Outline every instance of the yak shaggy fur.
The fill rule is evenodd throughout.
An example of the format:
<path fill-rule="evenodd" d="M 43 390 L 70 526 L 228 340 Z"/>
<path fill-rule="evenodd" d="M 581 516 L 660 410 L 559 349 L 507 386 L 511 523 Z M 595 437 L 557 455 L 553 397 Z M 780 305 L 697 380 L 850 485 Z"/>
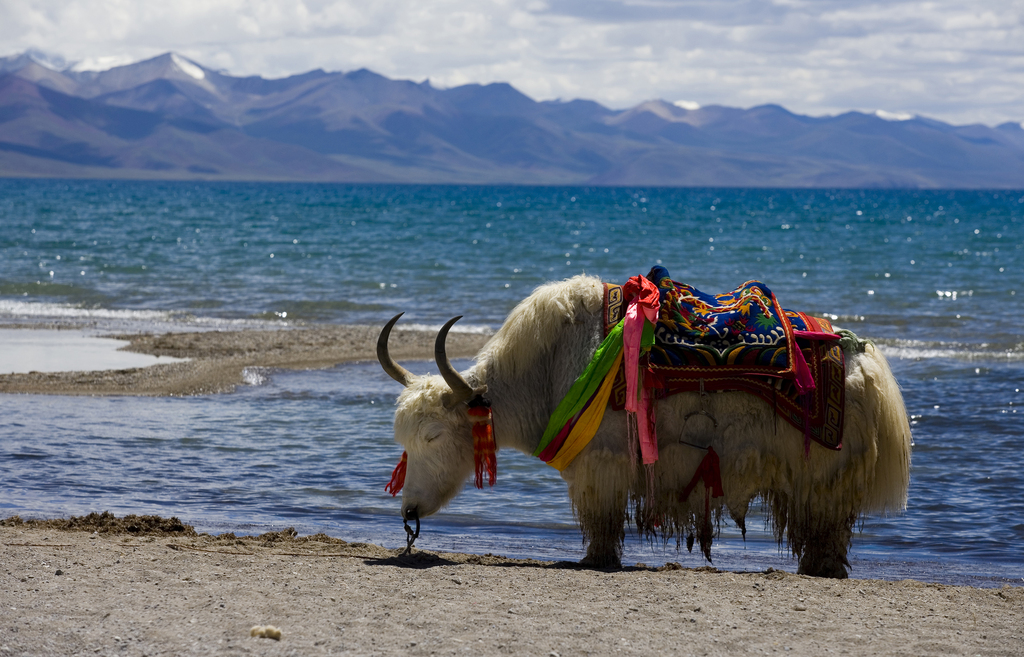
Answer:
<path fill-rule="evenodd" d="M 899 388 L 882 354 L 871 343 L 862 342 L 846 352 L 846 401 L 843 448 L 836 452 L 813 443 L 806 457 L 802 432 L 776 417 L 767 402 L 743 392 L 681 393 L 656 402 L 659 459 L 650 470 L 641 465 L 628 438 L 626 413 L 608 410 L 595 438 L 562 474 L 588 550 L 584 563 L 599 567 L 619 566 L 626 522 L 631 520 L 642 534 L 697 541 L 708 559 L 717 521 L 726 510 L 741 528 L 751 502 L 761 500 L 777 539 L 798 557 L 800 574 L 845 578 L 849 564 L 846 556 L 856 521 L 864 514 L 898 512 L 906 507 L 912 437 Z M 493 409 L 494 433 L 498 448 L 514 448 L 530 455 L 537 446 L 551 414 L 603 339 L 602 319 L 603 285 L 596 277 L 580 276 L 540 287 L 517 306 L 462 376 L 473 387 L 486 385 Z M 409 458 L 402 516 L 419 518 L 435 512 L 456 496 L 473 470 L 472 442 L 464 402 L 446 409 L 443 396 L 449 389 L 440 376 L 424 376 L 410 382 L 398 400 L 395 422 L 396 440 L 406 448 Z M 697 485 L 686 500 L 680 498 L 710 446 L 719 454 L 724 496 L 706 502 L 704 485 Z"/>

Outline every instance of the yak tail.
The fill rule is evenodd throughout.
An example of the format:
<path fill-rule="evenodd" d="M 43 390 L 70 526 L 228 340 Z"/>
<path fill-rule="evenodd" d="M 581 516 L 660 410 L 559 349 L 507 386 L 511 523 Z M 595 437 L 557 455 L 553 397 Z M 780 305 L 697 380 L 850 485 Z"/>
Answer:
<path fill-rule="evenodd" d="M 869 486 L 862 510 L 875 513 L 898 512 L 906 509 L 909 483 L 909 474 L 911 454 L 911 432 L 901 392 L 884 356 L 875 345 L 867 343 L 862 363 L 866 379 L 867 397 L 872 405 L 876 430 L 877 452 L 873 485 Z"/>

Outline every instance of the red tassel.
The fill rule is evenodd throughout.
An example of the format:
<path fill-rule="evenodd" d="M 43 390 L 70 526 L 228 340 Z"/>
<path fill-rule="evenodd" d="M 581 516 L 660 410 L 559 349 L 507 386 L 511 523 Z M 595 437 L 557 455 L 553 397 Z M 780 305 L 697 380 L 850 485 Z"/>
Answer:
<path fill-rule="evenodd" d="M 400 461 L 393 471 L 390 482 L 385 487 L 385 491 L 389 493 L 394 497 L 403 488 L 407 469 L 407 452 L 403 452 Z"/>
<path fill-rule="evenodd" d="M 724 496 L 724 492 L 720 470 L 720 460 L 716 451 L 709 445 L 706 455 L 699 465 L 693 477 L 680 496 L 680 501 L 685 501 L 699 482 L 703 483 L 709 494 L 707 498 Z"/>
<path fill-rule="evenodd" d="M 699 465 L 693 477 L 680 496 L 679 501 L 686 501 L 698 482 L 703 482 L 705 489 L 705 528 L 706 535 L 710 535 L 711 530 L 710 523 L 710 499 L 724 496 L 724 490 L 721 478 L 719 456 L 712 446 L 708 446 L 706 455 Z"/>
<path fill-rule="evenodd" d="M 496 448 L 493 435 L 492 413 L 489 405 L 482 404 L 469 407 L 468 412 L 472 425 L 475 471 L 475 484 L 477 488 L 483 488 L 483 476 L 486 469 L 490 486 L 493 486 L 496 480 Z"/>

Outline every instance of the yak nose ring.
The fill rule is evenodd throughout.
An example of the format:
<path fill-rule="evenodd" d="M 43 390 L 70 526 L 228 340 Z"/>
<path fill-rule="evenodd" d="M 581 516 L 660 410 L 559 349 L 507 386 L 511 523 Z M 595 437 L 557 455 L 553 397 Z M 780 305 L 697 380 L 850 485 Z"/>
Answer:
<path fill-rule="evenodd" d="M 420 533 L 420 521 L 416 507 L 413 507 L 407 511 L 406 515 L 412 517 L 415 521 L 415 531 L 410 527 L 409 522 L 410 518 L 403 519 L 405 530 L 407 534 L 407 547 L 404 554 L 410 554 L 415 541 L 418 537 Z"/>

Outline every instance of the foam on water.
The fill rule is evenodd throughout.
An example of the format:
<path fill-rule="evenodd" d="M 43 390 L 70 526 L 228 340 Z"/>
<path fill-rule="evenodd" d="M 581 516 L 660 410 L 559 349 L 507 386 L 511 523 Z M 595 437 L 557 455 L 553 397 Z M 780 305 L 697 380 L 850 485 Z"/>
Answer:
<path fill-rule="evenodd" d="M 0 299 L 0 320 L 15 320 L 32 318 L 53 319 L 112 319 L 142 322 L 151 321 L 171 322 L 175 316 L 175 313 L 164 311 L 136 310 L 127 310 L 104 308 L 85 308 L 68 304 L 37 302 L 28 302 L 5 299 Z"/>
<path fill-rule="evenodd" d="M 98 307 L 83 307 L 71 304 L 30 302 L 0 299 L 0 325 L 23 324 L 57 324 L 92 327 L 97 330 L 118 330 L 128 332 L 199 330 L 228 330 L 278 328 L 289 327 L 291 323 L 279 319 L 273 320 L 246 318 L 215 317 L 196 315 L 191 312 L 130 309 L 117 309 Z"/>
<path fill-rule="evenodd" d="M 247 385 L 254 386 L 264 385 L 268 380 L 268 371 L 266 368 L 254 367 L 248 367 L 243 369 L 242 375 L 243 383 Z"/>
<path fill-rule="evenodd" d="M 451 326 L 450 333 L 461 333 L 487 335 L 494 333 L 495 329 L 489 326 L 482 325 L 466 324 L 459 322 Z M 414 331 L 422 331 L 436 334 L 444 326 L 440 324 L 420 324 L 416 323 L 408 324 L 399 323 L 396 327 Z"/>

